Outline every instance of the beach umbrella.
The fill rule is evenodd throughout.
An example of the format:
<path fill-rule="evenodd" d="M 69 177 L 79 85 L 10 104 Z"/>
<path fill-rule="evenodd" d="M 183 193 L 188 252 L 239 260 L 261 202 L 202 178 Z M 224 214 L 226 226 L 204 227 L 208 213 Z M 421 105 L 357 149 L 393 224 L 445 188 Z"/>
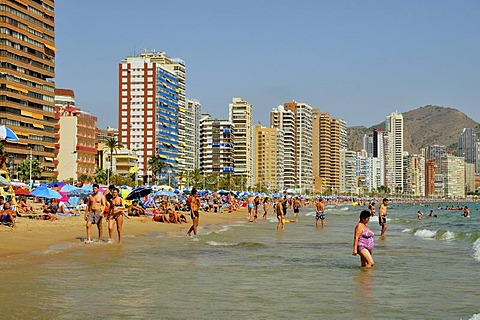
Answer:
<path fill-rule="evenodd" d="M 164 190 L 171 191 L 175 190 L 170 186 L 166 185 L 158 185 L 160 186 L 156 186 L 156 190 Z"/>
<path fill-rule="evenodd" d="M 20 140 L 19 139 L 18 136 L 9 128 L 4 125 L 1 125 L 0 128 L 0 139 L 3 140 L 15 142 Z"/>
<path fill-rule="evenodd" d="M 11 182 L 2 176 L 0 176 L 0 186 L 11 186 Z"/>
<path fill-rule="evenodd" d="M 31 195 L 28 189 L 23 188 L 19 188 L 15 190 L 15 195 L 29 196 Z"/>
<path fill-rule="evenodd" d="M 138 187 L 131 191 L 125 199 L 128 200 L 133 200 L 138 199 L 144 197 L 148 195 L 152 192 L 152 188 Z"/>
<path fill-rule="evenodd" d="M 62 193 L 67 193 L 74 190 L 78 189 L 78 187 L 68 184 L 63 184 L 65 185 L 61 186 L 59 191 Z"/>
<path fill-rule="evenodd" d="M 160 190 L 156 192 L 155 191 L 154 196 L 166 196 L 173 197 L 177 195 L 174 192 L 170 191 L 162 190 Z"/>
<path fill-rule="evenodd" d="M 31 195 L 35 196 L 36 197 L 41 197 L 51 199 L 58 199 L 62 198 L 61 194 L 54 190 L 47 188 L 46 185 L 43 184 L 31 191 Z"/>
<path fill-rule="evenodd" d="M 83 197 L 88 195 L 93 192 L 86 190 L 85 190 L 81 188 L 76 188 L 76 189 L 69 191 L 64 194 L 69 197 Z"/>

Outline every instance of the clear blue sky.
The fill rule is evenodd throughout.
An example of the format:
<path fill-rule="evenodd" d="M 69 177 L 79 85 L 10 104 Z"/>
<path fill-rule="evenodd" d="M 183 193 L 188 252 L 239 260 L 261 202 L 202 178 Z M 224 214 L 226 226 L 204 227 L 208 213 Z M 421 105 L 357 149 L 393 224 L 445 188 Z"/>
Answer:
<path fill-rule="evenodd" d="M 303 102 L 347 121 L 349 126 L 381 123 L 391 111 L 405 112 L 427 104 L 454 107 L 480 122 L 480 1 L 406 0 L 398 1 L 244 0 L 240 1 L 188 0 L 165 1 L 151 0 L 56 0 L 56 87 L 75 89 L 77 105 L 98 117 L 98 127 L 105 128 L 108 124 L 117 128 L 118 63 L 126 57 L 147 48 L 166 52 L 169 56 L 182 58 L 187 64 L 187 97 L 201 100 L 203 111 L 218 117 L 228 117 L 228 105 L 233 97 L 242 97 L 254 106 L 254 121 L 269 126 L 269 110 L 289 100 Z"/>

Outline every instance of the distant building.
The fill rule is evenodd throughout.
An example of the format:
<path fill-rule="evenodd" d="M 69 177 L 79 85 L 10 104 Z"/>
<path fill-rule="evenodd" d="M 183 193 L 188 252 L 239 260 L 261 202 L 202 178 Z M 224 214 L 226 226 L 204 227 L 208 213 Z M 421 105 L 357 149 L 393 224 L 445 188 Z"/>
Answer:
<path fill-rule="evenodd" d="M 386 129 L 390 134 L 388 153 L 388 162 L 386 162 L 386 174 L 389 178 L 387 187 L 391 189 L 395 193 L 402 192 L 403 186 L 403 172 L 404 174 L 403 165 L 403 118 L 402 114 L 392 113 L 387 118 L 385 123 Z"/>
<path fill-rule="evenodd" d="M 187 159 L 193 159 L 193 161 L 185 160 L 185 171 L 190 172 L 195 169 L 199 169 L 200 163 L 200 152 L 199 154 L 200 146 L 200 127 L 201 109 L 201 105 L 200 101 L 193 99 L 188 99 L 186 108 L 185 117 L 185 136 L 183 140 L 180 144 L 184 143 L 184 158 Z"/>
<path fill-rule="evenodd" d="M 219 179 L 219 177 L 229 175 L 234 173 L 234 156 L 233 152 L 234 148 L 234 125 L 228 119 L 217 119 L 205 113 L 200 120 L 200 168 L 202 168 L 204 174 L 217 174 Z"/>
<path fill-rule="evenodd" d="M 259 184 L 270 191 L 278 192 L 284 189 L 284 181 L 283 177 L 284 173 L 284 163 L 283 158 L 284 154 L 283 145 L 283 132 L 277 128 L 266 128 L 259 125 L 254 125 L 254 177 L 255 184 Z"/>
<path fill-rule="evenodd" d="M 475 164 L 471 163 L 465 163 L 465 191 L 466 193 L 475 192 Z"/>
<path fill-rule="evenodd" d="M 249 187 L 253 185 L 252 150 L 252 106 L 241 98 L 233 98 L 231 104 L 229 104 L 229 121 L 235 126 L 234 157 L 234 175 L 239 176 L 243 176 L 246 182 L 246 186 Z"/>
<path fill-rule="evenodd" d="M 57 179 L 61 181 L 69 179 L 77 180 L 79 175 L 93 176 L 95 172 L 97 151 L 96 147 L 97 143 L 97 130 L 96 126 L 97 118 L 75 106 L 75 96 L 73 90 L 65 89 L 55 89 L 56 97 L 55 117 L 58 122 L 55 147 L 55 159 Z"/>
<path fill-rule="evenodd" d="M 336 193 L 337 194 L 349 195 L 356 194 L 357 189 L 356 188 L 356 153 L 357 152 L 343 149 L 340 152 L 340 183 L 339 188 Z"/>
<path fill-rule="evenodd" d="M 452 198 L 465 198 L 465 162 L 463 157 L 449 156 L 445 156 L 441 158 L 441 164 L 444 186 L 444 196 Z"/>
<path fill-rule="evenodd" d="M 0 125 L 5 125 L 15 132 L 19 139 L 16 143 L 5 142 L 5 153 L 9 155 L 9 163 L 13 177 L 17 176 L 15 168 L 23 161 L 30 159 L 39 161 L 41 168 L 41 180 L 45 181 L 54 177 L 55 165 L 53 159 L 55 155 L 55 132 L 56 128 L 55 109 L 55 84 L 52 80 L 55 76 L 55 15 L 54 10 L 55 4 L 53 0 L 23 0 L 21 1 L 1 1 L 0 41 L 1 45 L 0 88 Z"/>
<path fill-rule="evenodd" d="M 403 193 L 406 195 L 416 197 L 423 197 L 425 194 L 425 160 L 423 157 L 416 155 L 410 155 L 405 157 L 404 158 L 404 178 Z"/>
<path fill-rule="evenodd" d="M 471 163 L 476 164 L 476 147 L 478 140 L 477 135 L 473 128 L 464 128 L 458 139 L 458 157 L 464 157 L 466 163 Z"/>
<path fill-rule="evenodd" d="M 163 52 L 147 52 L 134 57 L 128 57 L 119 63 L 119 143 L 124 147 L 130 150 L 138 150 L 138 175 L 143 177 L 145 183 L 152 178 L 152 172 L 149 168 L 148 161 L 154 156 L 159 156 L 168 170 L 172 172 L 174 178 L 181 168 L 185 167 L 184 148 L 185 141 L 180 138 L 180 134 L 185 132 L 185 124 L 184 65 L 179 59 L 168 58 Z M 195 159 L 188 159 L 193 164 Z"/>
<path fill-rule="evenodd" d="M 431 159 L 426 159 L 425 164 L 425 196 L 427 197 L 431 197 L 435 196 L 435 160 Z"/>

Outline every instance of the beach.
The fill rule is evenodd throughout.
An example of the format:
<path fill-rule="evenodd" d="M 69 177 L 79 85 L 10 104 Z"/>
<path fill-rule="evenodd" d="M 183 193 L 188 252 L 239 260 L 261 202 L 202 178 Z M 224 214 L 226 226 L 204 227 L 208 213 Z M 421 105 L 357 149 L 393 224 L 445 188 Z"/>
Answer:
<path fill-rule="evenodd" d="M 31 219 L 27 217 L 20 217 L 16 218 L 16 224 L 15 228 L 4 226 L 0 226 L 0 243 L 2 243 L 2 250 L 0 250 L 0 257 L 3 257 L 20 254 L 25 254 L 36 251 L 44 250 L 51 246 L 62 244 L 77 243 L 82 243 L 86 237 L 85 220 L 82 212 L 80 216 L 60 216 L 55 221 Z M 189 223 L 177 224 L 154 222 L 151 216 L 144 216 L 140 217 L 131 217 L 128 219 L 124 219 L 123 230 L 123 234 L 126 236 L 132 235 L 136 236 L 162 232 L 172 236 L 184 236 L 186 232 L 191 225 L 191 219 L 188 218 Z M 201 216 L 201 226 L 209 228 L 219 227 L 233 222 L 246 216 L 246 208 L 240 208 L 230 214 L 226 209 L 219 213 L 207 212 L 203 212 Z M 103 218 L 103 233 L 102 237 L 104 241 L 108 240 L 108 225 Z M 97 226 L 92 225 L 92 239 L 97 241 L 98 235 Z M 117 240 L 116 228 L 113 237 Z"/>
<path fill-rule="evenodd" d="M 139 219 L 126 221 L 124 226 L 125 236 L 123 244 L 94 243 L 86 246 L 81 240 L 86 236 L 82 217 L 65 217 L 57 221 L 20 221 L 17 231 L 2 227 L 0 237 L 11 244 L 13 238 L 28 245 L 28 250 L 20 248 L 0 257 L 3 275 L 1 295 L 3 314 L 22 319 L 226 319 L 478 319 L 480 315 L 477 295 L 480 284 L 480 234 L 477 228 L 480 222 L 479 205 L 469 204 L 472 214 L 470 218 L 462 218 L 460 211 L 433 209 L 438 218 L 424 216 L 423 220 L 417 220 L 417 211 L 429 212 L 430 205 L 391 203 L 389 207 L 388 229 L 384 238 L 379 237 L 380 228 L 374 216 L 368 225 L 376 235 L 373 256 L 376 265 L 370 269 L 361 269 L 359 257 L 352 256 L 353 230 L 362 207 L 349 205 L 326 205 L 325 228 L 315 228 L 315 213 L 311 207 L 301 208 L 299 217 L 293 217 L 291 209 L 286 217 L 297 222 L 286 224 L 285 230 L 276 230 L 276 219 L 271 210 L 268 219 L 252 223 L 248 221 L 245 209 L 229 214 L 200 213 L 200 228 L 197 236 L 185 237 L 189 224 L 172 226 Z M 45 237 L 40 244 L 32 244 L 36 237 Z"/>

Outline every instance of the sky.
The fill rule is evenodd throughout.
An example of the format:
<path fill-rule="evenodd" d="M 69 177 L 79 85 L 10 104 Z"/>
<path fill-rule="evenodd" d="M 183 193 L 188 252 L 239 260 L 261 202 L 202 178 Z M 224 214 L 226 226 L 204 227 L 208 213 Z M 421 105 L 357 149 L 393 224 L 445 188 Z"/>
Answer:
<path fill-rule="evenodd" d="M 269 127 L 269 111 L 287 101 L 302 102 L 338 118 L 346 120 L 348 126 L 377 124 L 392 112 L 405 112 L 429 104 L 456 108 L 480 123 L 480 0 L 451 1 L 435 0 L 370 1 L 324 0 L 180 0 L 170 1 L 148 0 L 60 0 L 55 2 L 56 62 L 56 87 L 74 89 L 77 106 L 97 116 L 99 128 L 118 127 L 118 63 L 127 57 L 149 50 L 165 51 L 168 56 L 182 58 L 186 64 L 186 97 L 201 101 L 203 112 L 218 118 L 228 118 L 228 106 L 233 97 L 240 97 L 253 105 L 253 121 Z"/>

